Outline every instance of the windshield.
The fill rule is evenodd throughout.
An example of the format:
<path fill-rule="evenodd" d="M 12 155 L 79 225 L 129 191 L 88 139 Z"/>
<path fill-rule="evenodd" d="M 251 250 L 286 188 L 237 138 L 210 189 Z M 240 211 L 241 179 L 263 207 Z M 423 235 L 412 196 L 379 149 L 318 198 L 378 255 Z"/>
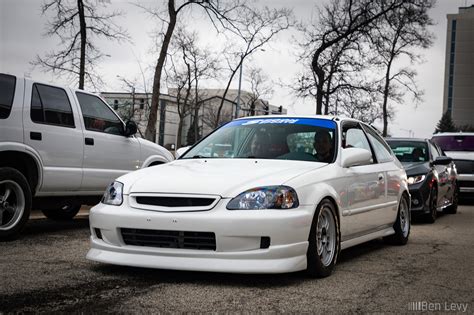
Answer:
<path fill-rule="evenodd" d="M 440 147 L 441 147 L 443 151 L 474 151 L 474 135 L 446 135 L 444 136 L 435 136 L 431 139 L 434 142 Z"/>
<path fill-rule="evenodd" d="M 425 162 L 429 161 L 428 148 L 426 142 L 414 141 L 401 141 L 387 140 L 388 143 L 398 160 L 403 163 L 412 162 Z"/>
<path fill-rule="evenodd" d="M 262 118 L 258 119 L 253 118 L 233 121 L 221 127 L 183 155 L 182 159 L 201 158 L 230 158 L 282 159 L 289 160 L 312 161 L 329 163 L 333 162 L 335 155 L 335 137 L 336 123 L 332 120 L 304 118 Z"/>

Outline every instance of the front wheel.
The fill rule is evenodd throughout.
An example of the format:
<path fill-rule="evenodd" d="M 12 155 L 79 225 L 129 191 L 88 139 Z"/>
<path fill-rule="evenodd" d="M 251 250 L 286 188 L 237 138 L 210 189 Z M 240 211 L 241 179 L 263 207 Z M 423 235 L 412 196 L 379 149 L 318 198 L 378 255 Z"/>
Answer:
<path fill-rule="evenodd" d="M 314 215 L 309 236 L 309 243 L 307 255 L 307 273 L 314 277 L 326 277 L 330 275 L 334 268 L 340 248 L 340 239 L 339 226 L 335 207 L 331 201 L 324 199 L 318 206 Z"/>
<path fill-rule="evenodd" d="M 429 211 L 430 211 L 426 216 L 426 222 L 430 223 L 434 223 L 436 221 L 437 217 L 437 201 L 438 196 L 436 188 L 432 187 L 434 188 L 431 188 L 429 200 Z"/>
<path fill-rule="evenodd" d="M 80 211 L 81 205 L 80 205 L 67 204 L 58 209 L 43 209 L 42 212 L 46 217 L 50 219 L 59 221 L 70 220 L 75 217 L 78 212 Z"/>
<path fill-rule="evenodd" d="M 410 215 L 409 200 L 407 195 L 403 194 L 401 199 L 399 205 L 396 222 L 394 223 L 393 228 L 395 230 L 395 234 L 389 236 L 384 238 L 384 240 L 391 244 L 396 245 L 405 245 L 408 241 L 411 225 Z"/>
<path fill-rule="evenodd" d="M 31 208 L 31 199 L 32 199 L 30 187 L 25 177 L 16 169 L 4 167 L 6 168 L 0 168 L 0 240 L 9 240 L 17 238 L 25 225 L 29 217 Z"/>

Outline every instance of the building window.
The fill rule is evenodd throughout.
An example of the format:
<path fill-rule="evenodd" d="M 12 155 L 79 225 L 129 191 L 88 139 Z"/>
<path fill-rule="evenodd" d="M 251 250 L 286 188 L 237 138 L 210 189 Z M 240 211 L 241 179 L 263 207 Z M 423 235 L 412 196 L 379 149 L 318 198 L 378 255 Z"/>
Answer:
<path fill-rule="evenodd" d="M 457 20 L 452 20 L 451 42 L 450 53 L 449 77 L 448 92 L 448 104 L 447 109 L 450 115 L 452 113 L 452 109 L 453 89 L 454 65 L 455 55 L 456 33 Z"/>
<path fill-rule="evenodd" d="M 140 99 L 140 109 L 143 110 L 144 108 L 144 99 L 142 99 L 144 98 Z"/>
<path fill-rule="evenodd" d="M 114 107 L 113 105 L 114 110 L 117 110 L 118 108 L 118 100 L 114 100 Z"/>

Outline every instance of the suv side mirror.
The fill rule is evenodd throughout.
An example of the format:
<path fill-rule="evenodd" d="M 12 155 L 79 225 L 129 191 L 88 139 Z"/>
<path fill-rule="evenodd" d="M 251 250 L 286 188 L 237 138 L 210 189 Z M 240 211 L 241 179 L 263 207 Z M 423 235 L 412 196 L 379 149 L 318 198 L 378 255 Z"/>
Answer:
<path fill-rule="evenodd" d="M 447 165 L 451 163 L 452 162 L 452 158 L 451 157 L 443 156 L 438 156 L 432 163 L 432 165 Z"/>
<path fill-rule="evenodd" d="M 137 132 L 138 128 L 136 123 L 134 121 L 128 120 L 125 125 L 125 129 L 123 135 L 127 137 L 133 136 Z"/>
<path fill-rule="evenodd" d="M 178 158 L 188 151 L 191 147 L 192 146 L 185 146 L 187 147 L 182 147 L 176 150 L 175 155 L 176 160 Z"/>

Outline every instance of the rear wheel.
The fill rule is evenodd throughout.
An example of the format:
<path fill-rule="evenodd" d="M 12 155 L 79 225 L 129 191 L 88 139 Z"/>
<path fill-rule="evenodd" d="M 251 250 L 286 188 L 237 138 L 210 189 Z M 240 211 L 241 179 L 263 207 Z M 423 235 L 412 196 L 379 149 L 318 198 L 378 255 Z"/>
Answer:
<path fill-rule="evenodd" d="M 391 244 L 396 245 L 405 245 L 408 241 L 411 226 L 410 217 L 409 200 L 407 195 L 403 194 L 400 202 L 396 221 L 393 226 L 394 230 L 395 230 L 395 234 L 389 236 L 384 238 L 384 240 Z"/>
<path fill-rule="evenodd" d="M 458 205 L 459 199 L 459 188 L 457 184 L 457 182 L 456 181 L 453 185 L 454 191 L 453 190 L 452 204 L 446 208 L 444 210 L 445 213 L 452 214 L 456 214 L 457 212 Z"/>
<path fill-rule="evenodd" d="M 307 255 L 307 271 L 309 275 L 316 277 L 325 277 L 329 276 L 334 268 L 340 248 L 340 239 L 339 226 L 335 206 L 329 200 L 325 199 L 318 206 L 314 215 L 309 236 L 309 245 Z"/>
<path fill-rule="evenodd" d="M 0 240 L 8 240 L 17 238 L 25 225 L 29 217 L 31 208 L 31 193 L 29 185 L 25 177 L 18 171 L 12 168 L 0 168 Z"/>
<path fill-rule="evenodd" d="M 45 216 L 50 219 L 59 221 L 70 220 L 76 216 L 76 215 L 79 211 L 81 207 L 81 205 L 69 204 L 67 204 L 58 209 L 43 209 L 42 211 Z"/>
<path fill-rule="evenodd" d="M 429 207 L 430 212 L 426 215 L 426 222 L 430 223 L 434 223 L 436 221 L 437 215 L 437 200 L 438 196 L 436 188 L 432 187 L 430 192 Z"/>

